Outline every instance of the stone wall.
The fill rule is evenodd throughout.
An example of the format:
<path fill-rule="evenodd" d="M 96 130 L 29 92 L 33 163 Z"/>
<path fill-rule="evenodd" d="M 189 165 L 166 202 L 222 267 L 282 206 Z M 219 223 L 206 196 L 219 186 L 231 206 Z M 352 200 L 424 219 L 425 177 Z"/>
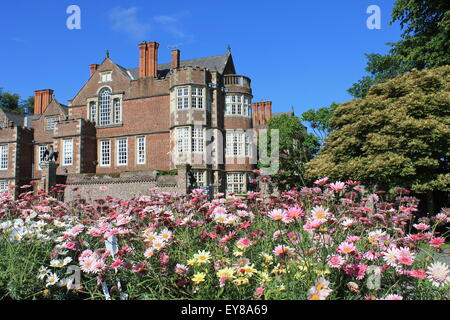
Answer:
<path fill-rule="evenodd" d="M 189 168 L 186 166 L 178 166 L 178 175 L 172 176 L 163 176 L 157 175 L 156 171 L 130 172 L 126 172 L 116 175 L 100 175 L 80 174 L 68 175 L 64 197 L 64 201 L 69 202 L 81 197 L 89 201 L 100 199 L 110 196 L 127 200 L 136 197 L 149 194 L 151 188 L 158 188 L 160 192 L 181 193 L 187 193 L 187 185 L 186 181 Z"/>

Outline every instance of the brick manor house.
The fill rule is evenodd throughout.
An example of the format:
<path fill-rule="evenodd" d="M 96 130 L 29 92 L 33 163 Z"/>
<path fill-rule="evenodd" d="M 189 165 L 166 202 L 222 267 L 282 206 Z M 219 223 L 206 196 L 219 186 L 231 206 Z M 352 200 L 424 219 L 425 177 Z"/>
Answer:
<path fill-rule="evenodd" d="M 32 180 L 40 180 L 42 176 L 41 164 L 44 160 L 44 153 L 51 145 L 58 154 L 57 176 L 65 176 L 76 174 L 108 174 L 137 171 L 172 170 L 179 164 L 190 164 L 193 175 L 200 186 L 217 185 L 222 191 L 237 192 L 246 192 L 255 164 L 256 150 L 252 135 L 244 133 L 250 129 L 263 127 L 272 116 L 272 102 L 252 103 L 251 81 L 247 76 L 237 75 L 230 50 L 226 54 L 204 58 L 181 61 L 179 50 L 172 50 L 172 63 L 158 64 L 158 42 L 144 42 L 139 45 L 139 68 L 127 69 L 113 62 L 108 53 L 102 64 L 90 64 L 90 77 L 67 106 L 58 102 L 50 89 L 35 91 L 34 115 L 23 116 L 0 111 L 0 193 L 13 187 L 27 184 Z"/>

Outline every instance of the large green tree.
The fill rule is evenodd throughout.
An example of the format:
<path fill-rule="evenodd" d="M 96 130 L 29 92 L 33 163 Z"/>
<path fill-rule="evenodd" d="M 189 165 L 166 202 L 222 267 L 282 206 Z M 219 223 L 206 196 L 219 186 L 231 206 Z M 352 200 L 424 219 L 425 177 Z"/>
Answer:
<path fill-rule="evenodd" d="M 381 83 L 416 68 L 416 69 L 433 68 L 450 64 L 450 1 L 446 0 L 397 0 L 393 9 L 391 24 L 395 22 L 399 22 L 402 30 L 401 40 L 395 43 L 388 44 L 391 48 L 388 54 L 384 55 L 378 54 L 367 54 L 368 63 L 366 69 L 369 75 L 364 77 L 356 83 L 348 90 L 351 95 L 357 98 L 364 98 L 370 87 L 376 84 Z"/>
<path fill-rule="evenodd" d="M 317 137 L 317 141 L 322 145 L 323 145 L 325 139 L 331 131 L 330 121 L 333 115 L 334 111 L 338 105 L 337 103 L 332 103 L 329 107 L 325 107 L 317 109 L 312 109 L 308 110 L 302 114 L 302 119 L 301 117 L 302 122 L 306 122 L 312 130 L 314 135 Z"/>
<path fill-rule="evenodd" d="M 288 190 L 294 187 L 305 185 L 304 174 L 304 164 L 310 160 L 319 150 L 320 144 L 316 136 L 307 132 L 306 127 L 301 124 L 301 119 L 297 117 L 289 115 L 282 115 L 278 117 L 270 119 L 268 123 L 268 136 L 262 135 L 259 137 L 268 144 L 268 148 L 269 154 L 272 149 L 272 143 L 271 136 L 272 130 L 278 130 L 279 134 L 279 170 L 277 174 L 272 175 L 272 179 L 280 190 Z M 260 163 L 260 167 L 264 167 L 264 164 Z"/>
<path fill-rule="evenodd" d="M 22 114 L 25 112 L 25 108 L 27 108 L 29 113 L 32 114 L 34 109 L 34 96 L 30 96 L 28 99 L 22 100 L 19 94 L 14 94 L 7 92 L 0 92 L 0 108 L 5 111 L 18 114 Z"/>
<path fill-rule="evenodd" d="M 360 180 L 367 184 L 385 188 L 390 188 L 398 186 L 411 188 L 418 193 L 427 193 L 435 191 L 450 192 L 450 65 L 434 69 L 414 70 L 406 74 L 372 87 L 365 98 L 350 101 L 337 107 L 330 122 L 334 130 L 328 137 L 324 148 L 320 151 L 320 155 L 306 164 L 307 176 L 312 179 L 327 176 L 334 179 L 343 180 L 347 179 Z"/>

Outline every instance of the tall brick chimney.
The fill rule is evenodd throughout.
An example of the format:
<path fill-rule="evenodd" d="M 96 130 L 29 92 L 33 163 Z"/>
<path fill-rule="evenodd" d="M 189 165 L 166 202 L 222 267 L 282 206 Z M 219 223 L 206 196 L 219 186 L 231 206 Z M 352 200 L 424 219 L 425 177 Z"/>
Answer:
<path fill-rule="evenodd" d="M 91 64 L 90 67 L 90 76 L 92 76 L 97 70 L 99 65 L 97 64 Z"/>
<path fill-rule="evenodd" d="M 253 121 L 254 125 L 266 125 L 268 121 L 272 118 L 272 101 L 263 101 L 261 102 L 253 103 Z"/>
<path fill-rule="evenodd" d="M 150 77 L 157 77 L 158 53 L 159 44 L 156 42 L 147 42 L 143 41 L 139 46 L 140 53 L 139 68 L 139 78 Z"/>
<path fill-rule="evenodd" d="M 39 115 L 43 113 L 51 102 L 52 102 L 53 98 L 53 93 L 54 91 L 50 89 L 44 89 L 46 90 L 41 90 L 35 91 L 34 113 L 34 115 Z"/>
<path fill-rule="evenodd" d="M 176 69 L 180 67 L 180 50 L 176 49 L 174 50 L 172 50 L 172 69 Z"/>

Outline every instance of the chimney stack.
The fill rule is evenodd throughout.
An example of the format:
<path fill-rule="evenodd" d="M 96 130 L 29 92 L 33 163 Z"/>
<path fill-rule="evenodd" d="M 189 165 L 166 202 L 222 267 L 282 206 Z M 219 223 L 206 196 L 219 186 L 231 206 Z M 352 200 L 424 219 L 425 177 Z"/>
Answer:
<path fill-rule="evenodd" d="M 41 90 L 35 91 L 34 113 L 34 115 L 39 115 L 43 113 L 51 102 L 52 102 L 53 98 L 53 93 L 54 91 L 50 89 L 44 89 L 46 90 Z"/>
<path fill-rule="evenodd" d="M 180 50 L 176 49 L 174 50 L 172 50 L 172 69 L 176 69 L 180 67 Z"/>
<path fill-rule="evenodd" d="M 253 103 L 253 121 L 254 125 L 266 125 L 268 122 L 272 117 L 272 101 L 260 101 L 262 102 Z"/>
<path fill-rule="evenodd" d="M 158 53 L 159 44 L 156 42 L 147 42 L 143 41 L 139 46 L 140 53 L 139 68 L 139 78 L 150 77 L 157 77 Z"/>
<path fill-rule="evenodd" d="M 99 65 L 97 64 L 91 64 L 90 67 L 90 76 L 92 76 L 97 70 Z"/>

